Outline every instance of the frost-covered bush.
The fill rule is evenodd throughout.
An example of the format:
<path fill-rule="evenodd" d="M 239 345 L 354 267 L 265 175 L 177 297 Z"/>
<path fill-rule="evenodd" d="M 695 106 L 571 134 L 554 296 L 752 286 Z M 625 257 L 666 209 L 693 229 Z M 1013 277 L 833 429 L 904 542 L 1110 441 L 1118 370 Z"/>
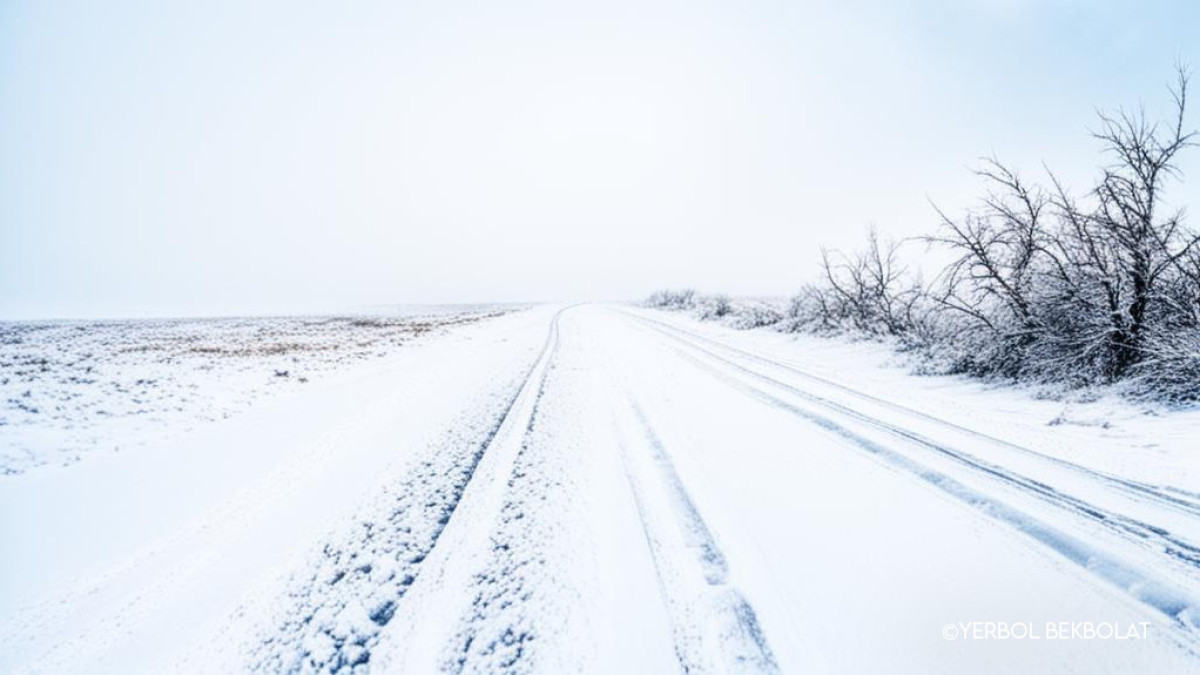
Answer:
<path fill-rule="evenodd" d="M 1049 188 L 1031 184 L 997 160 L 990 160 L 980 172 L 989 187 L 981 206 L 956 219 L 942 214 L 942 232 L 929 239 L 957 256 L 943 272 L 933 293 L 962 348 L 956 368 L 967 373 L 1076 384 L 1099 384 L 1137 378 L 1142 388 L 1170 387 L 1169 397 L 1179 398 L 1179 389 L 1196 388 L 1194 335 L 1200 299 L 1200 265 L 1194 265 L 1200 236 L 1185 225 L 1182 210 L 1171 210 L 1164 198 L 1177 169 L 1178 152 L 1192 145 L 1193 134 L 1184 131 L 1187 75 L 1182 70 L 1174 90 L 1175 118 L 1166 126 L 1150 121 L 1141 113 L 1102 114 L 1096 137 L 1113 162 L 1102 168 L 1094 187 L 1082 196 L 1071 195 L 1051 173 Z"/>
<path fill-rule="evenodd" d="M 816 284 L 805 284 L 799 292 L 791 298 L 777 327 L 782 332 L 800 332 L 827 335 L 842 333 L 842 318 L 837 310 L 827 302 L 828 296 Z"/>
<path fill-rule="evenodd" d="M 822 251 L 822 273 L 819 281 L 806 285 L 790 302 L 783 325 L 785 330 L 830 334 L 848 334 L 860 337 L 879 338 L 904 338 L 914 330 L 918 312 L 926 311 L 922 304 L 927 298 L 918 278 L 899 261 L 900 244 L 883 240 L 872 230 L 863 249 L 848 254 L 836 251 Z"/>
<path fill-rule="evenodd" d="M 707 321 L 718 320 L 734 328 L 747 329 L 776 325 L 785 319 L 785 313 L 781 306 L 765 300 L 753 299 L 740 299 L 735 301 L 722 294 L 701 294 L 689 289 L 684 291 L 666 290 L 659 290 L 650 295 L 642 304 L 648 307 L 678 311 L 689 311 L 698 319 Z"/>
<path fill-rule="evenodd" d="M 647 307 L 674 310 L 686 310 L 694 308 L 695 294 L 694 289 L 682 289 L 678 290 L 664 289 L 651 294 L 644 303 Z"/>
<path fill-rule="evenodd" d="M 1200 236 L 1165 198 L 1178 174 L 1178 153 L 1194 145 L 1195 133 L 1184 129 L 1188 75 L 1181 69 L 1173 91 L 1174 116 L 1166 125 L 1150 121 L 1140 112 L 1103 115 L 1094 135 L 1112 162 L 1102 168 L 1092 189 L 1073 195 L 1050 173 L 1047 187 L 1030 183 L 996 159 L 987 160 L 978 172 L 987 187 L 980 205 L 955 218 L 940 211 L 941 229 L 922 241 L 951 255 L 950 260 L 927 285 L 903 263 L 900 245 L 870 233 L 864 246 L 852 252 L 823 251 L 820 277 L 803 287 L 784 310 L 748 305 L 713 296 L 659 292 L 650 304 L 679 309 L 695 309 L 701 319 L 719 318 L 736 327 L 774 326 L 777 330 L 884 340 L 921 358 L 921 370 L 1081 387 L 1119 383 L 1132 395 L 1175 401 L 1200 401 Z"/>
<path fill-rule="evenodd" d="M 1129 393 L 1139 398 L 1151 398 L 1181 403 L 1200 401 L 1200 329 L 1193 328 L 1184 332 L 1158 336 L 1150 339 L 1145 357 L 1131 371 L 1126 388 Z"/>
<path fill-rule="evenodd" d="M 743 302 L 735 302 L 727 322 L 730 326 L 741 329 L 750 329 L 778 325 L 784 318 L 784 313 L 777 307 L 764 301 L 745 301 Z"/>
<path fill-rule="evenodd" d="M 700 295 L 694 300 L 694 304 L 696 316 L 702 320 L 710 320 L 723 318 L 730 314 L 732 310 L 732 306 L 728 297 L 724 295 Z"/>
<path fill-rule="evenodd" d="M 676 311 L 690 311 L 695 318 L 706 321 L 717 320 L 736 328 L 747 329 L 774 325 L 786 318 L 782 303 L 759 299 L 739 299 L 735 300 L 724 294 L 702 294 L 688 288 L 687 290 L 660 290 L 651 294 L 641 305 L 648 307 Z"/>

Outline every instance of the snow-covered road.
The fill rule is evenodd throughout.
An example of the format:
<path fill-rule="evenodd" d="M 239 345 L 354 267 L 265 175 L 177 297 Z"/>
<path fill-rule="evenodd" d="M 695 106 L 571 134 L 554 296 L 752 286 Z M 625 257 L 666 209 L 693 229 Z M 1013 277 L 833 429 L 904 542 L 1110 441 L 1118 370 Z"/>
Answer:
<path fill-rule="evenodd" d="M 1038 440 L 983 405 L 939 411 L 936 397 L 864 389 L 802 349 L 637 308 L 586 305 L 535 308 L 460 327 L 365 372 L 160 446 L 6 478 L 0 486 L 0 532 L 5 548 L 0 593 L 0 670 L 62 672 L 366 671 L 381 672 L 831 672 L 835 673 L 1196 672 L 1200 669 L 1200 495 L 1190 476 L 1128 471 L 1082 452 L 1093 437 L 1043 425 Z"/>

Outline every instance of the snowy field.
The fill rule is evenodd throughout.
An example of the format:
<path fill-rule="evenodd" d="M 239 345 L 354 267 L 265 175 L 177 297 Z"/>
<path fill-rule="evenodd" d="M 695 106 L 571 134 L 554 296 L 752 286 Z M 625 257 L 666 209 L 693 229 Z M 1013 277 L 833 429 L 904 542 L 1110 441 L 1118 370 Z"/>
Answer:
<path fill-rule="evenodd" d="M 348 317 L 300 317 L 113 321 L 0 322 L 0 474 L 14 474 L 42 464 L 65 465 L 79 460 L 84 453 L 100 450 L 119 451 L 167 429 L 184 431 L 199 423 L 226 418 L 263 399 L 295 391 L 299 387 L 353 365 L 387 356 L 418 336 L 495 313 L 496 308 L 412 307 L 404 306 Z"/>
<path fill-rule="evenodd" d="M 670 313 L 620 306 L 585 305 L 370 319 L 264 319 L 96 324 L 5 324 L 0 355 L 5 406 L 0 431 L 0 536 L 5 548 L 0 587 L 0 672 L 443 672 L 1200 673 L 1200 412 L 1142 408 L 1117 400 L 1063 402 L 957 378 L 912 376 L 883 347 L 759 331 L 737 331 Z"/>

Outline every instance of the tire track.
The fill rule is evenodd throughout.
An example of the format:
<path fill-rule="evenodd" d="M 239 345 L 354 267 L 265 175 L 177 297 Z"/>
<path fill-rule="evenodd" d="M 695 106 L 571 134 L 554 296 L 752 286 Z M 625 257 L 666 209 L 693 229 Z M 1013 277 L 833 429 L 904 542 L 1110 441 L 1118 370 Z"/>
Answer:
<path fill-rule="evenodd" d="M 1125 492 L 1132 498 L 1139 498 L 1192 515 L 1200 516 L 1200 494 L 1169 486 L 1160 487 L 1120 477 L 1040 452 L 893 402 L 860 391 L 785 363 L 712 339 L 700 334 L 654 319 L 622 311 L 624 315 L 663 332 L 674 334 L 675 339 L 694 343 L 701 342 L 730 354 L 771 367 L 781 369 L 799 377 L 842 391 L 856 397 L 910 416 L 922 419 L 1068 470 Z M 886 424 L 873 419 L 875 424 Z"/>
<path fill-rule="evenodd" d="M 263 672 L 367 672 L 381 630 L 391 622 L 410 590 L 423 573 L 426 560 L 434 553 L 487 460 L 514 430 L 528 428 L 528 398 L 539 395 L 547 364 L 557 344 L 557 314 L 543 348 L 525 375 L 483 398 L 483 404 L 474 404 L 430 450 L 414 472 L 375 501 L 351 533 L 325 545 L 308 573 L 295 578 L 274 623 L 277 627 L 250 649 L 248 669 Z"/>
<path fill-rule="evenodd" d="M 1164 554 L 1193 572 L 1200 569 L 1200 547 L 1164 528 L 1118 513 L 1065 493 L 1043 482 L 1032 479 L 893 424 L 885 422 L 751 369 L 737 362 L 671 333 L 648 326 L 666 337 L 757 380 L 786 391 L 790 394 L 819 405 L 833 412 L 867 424 L 899 438 L 916 444 L 975 472 L 989 476 L 1046 502 L 1092 521 L 1149 550 Z M 1139 499 L 1138 495 L 1124 494 L 1131 499 Z M 1164 506 L 1175 506 L 1174 501 Z"/>
<path fill-rule="evenodd" d="M 676 656 L 684 673 L 776 673 L 780 670 L 752 607 L 730 583 L 728 563 L 716 540 L 684 486 L 667 451 L 637 402 L 626 394 L 637 437 L 628 443 L 621 443 L 621 456 L 647 542 L 653 558 L 661 592 L 671 620 Z"/>
<path fill-rule="evenodd" d="M 482 544 L 493 538 L 489 531 L 499 519 L 503 522 L 508 499 L 527 439 L 532 430 L 559 345 L 559 319 L 566 308 L 555 314 L 542 352 L 526 379 L 477 468 L 474 479 L 464 486 L 460 507 L 446 518 L 444 533 L 427 552 L 424 572 L 415 579 L 410 591 L 398 608 L 406 614 L 406 623 L 389 635 L 390 644 L 383 659 L 385 670 L 402 672 L 461 671 L 465 666 L 465 658 L 460 662 L 444 659 L 443 647 L 459 630 L 455 625 L 457 616 L 446 608 L 456 606 L 457 594 L 467 592 L 478 578 L 474 570 Z M 494 651 L 512 647 L 516 663 L 522 654 L 524 640 L 513 632 Z"/>
<path fill-rule="evenodd" d="M 563 459 L 559 453 L 558 466 L 547 466 L 548 458 L 532 456 L 530 442 L 540 410 L 535 406 L 506 485 L 506 497 L 490 540 L 489 562 L 471 578 L 472 599 L 441 665 L 441 671 L 451 673 L 476 672 L 482 673 L 501 672 L 522 673 L 536 671 L 534 646 L 547 642 L 546 632 L 539 624 L 550 623 L 549 617 L 530 608 L 542 587 L 550 584 L 556 573 L 547 563 L 546 542 L 569 527 L 561 511 L 550 513 L 538 506 L 559 501 L 565 491 Z M 538 403 L 543 399 L 544 391 L 539 392 Z"/>
<path fill-rule="evenodd" d="M 886 465 L 913 476 L 988 517 L 1012 527 L 1055 551 L 1097 578 L 1127 594 L 1180 629 L 1177 635 L 1180 644 L 1194 653 L 1200 653 L 1200 597 L 1193 591 L 1161 579 L 1157 575 L 1043 521 L 1000 500 L 979 492 L 945 473 L 927 467 L 899 452 L 862 435 L 829 417 L 800 407 L 761 387 L 737 378 L 694 355 L 678 350 L 680 356 L 723 382 L 755 399 L 812 423 L 841 438 Z M 737 371 L 806 399 L 820 399 L 692 345 L 687 346 Z M 1106 525 L 1110 521 L 1101 513 L 1091 519 Z M 668 338 L 680 339 L 664 333 Z"/>

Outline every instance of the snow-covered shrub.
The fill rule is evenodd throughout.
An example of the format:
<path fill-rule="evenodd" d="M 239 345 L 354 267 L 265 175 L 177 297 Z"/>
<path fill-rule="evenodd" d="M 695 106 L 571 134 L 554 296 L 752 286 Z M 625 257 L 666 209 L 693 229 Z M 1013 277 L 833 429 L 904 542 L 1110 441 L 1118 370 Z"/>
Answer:
<path fill-rule="evenodd" d="M 1146 356 L 1131 371 L 1126 388 L 1129 393 L 1139 398 L 1150 398 L 1180 403 L 1200 401 L 1200 331 L 1193 330 L 1186 334 L 1166 336 L 1150 340 Z"/>
<path fill-rule="evenodd" d="M 691 311 L 695 318 L 705 321 L 720 321 L 732 327 L 740 329 L 750 329 L 780 324 L 786 318 L 783 308 L 766 300 L 756 299 L 740 299 L 735 301 L 723 294 L 702 294 L 690 289 L 684 290 L 660 290 L 653 293 L 642 304 L 648 307 L 677 311 Z"/>
<path fill-rule="evenodd" d="M 692 289 L 682 289 L 678 290 L 662 289 L 651 294 L 644 304 L 649 307 L 672 310 L 688 310 L 694 307 L 696 292 Z"/>
<path fill-rule="evenodd" d="M 791 301 L 782 327 L 786 330 L 831 334 L 835 333 L 874 338 L 902 338 L 911 332 L 925 294 L 918 279 L 899 260 L 899 243 L 881 240 L 871 229 L 864 249 L 848 254 L 836 251 L 822 251 L 822 277 L 818 282 L 806 285 Z"/>
<path fill-rule="evenodd" d="M 743 302 L 735 302 L 727 323 L 733 327 L 741 329 L 751 329 L 775 325 L 780 323 L 784 318 L 784 314 L 779 308 L 764 301 L 747 301 Z"/>
<path fill-rule="evenodd" d="M 825 295 L 814 284 L 807 284 L 802 287 L 800 292 L 791 298 L 777 327 L 782 332 L 805 332 L 817 334 L 827 334 L 835 332 L 838 324 L 831 309 L 825 302 Z"/>
<path fill-rule="evenodd" d="M 724 295 L 702 295 L 695 298 L 694 302 L 695 312 L 698 319 L 705 320 L 710 320 L 723 318 L 730 314 L 732 307 L 729 298 Z"/>

